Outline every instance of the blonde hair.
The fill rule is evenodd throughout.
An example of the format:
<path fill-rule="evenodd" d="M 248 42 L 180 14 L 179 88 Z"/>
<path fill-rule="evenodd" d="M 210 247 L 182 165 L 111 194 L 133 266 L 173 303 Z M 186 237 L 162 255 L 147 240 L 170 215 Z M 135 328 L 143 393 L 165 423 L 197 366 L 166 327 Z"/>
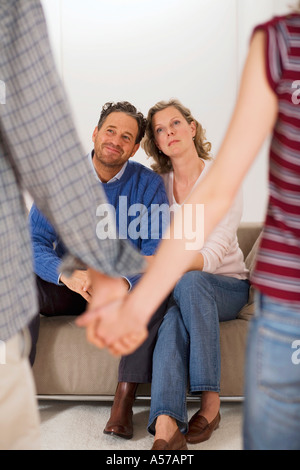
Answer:
<path fill-rule="evenodd" d="M 168 101 L 160 101 L 149 110 L 147 118 L 146 134 L 142 142 L 142 147 L 147 155 L 149 157 L 153 158 L 154 162 L 151 167 L 154 171 L 160 174 L 168 173 L 173 170 L 172 164 L 170 158 L 159 150 L 155 142 L 155 138 L 152 125 L 152 119 L 156 113 L 170 107 L 175 107 L 182 115 L 189 125 L 194 122 L 196 126 L 196 134 L 194 140 L 195 147 L 197 151 L 199 158 L 206 160 L 210 160 L 211 143 L 206 140 L 206 133 L 201 124 L 195 119 L 193 117 L 190 110 L 184 106 L 176 99 L 172 99 Z"/>

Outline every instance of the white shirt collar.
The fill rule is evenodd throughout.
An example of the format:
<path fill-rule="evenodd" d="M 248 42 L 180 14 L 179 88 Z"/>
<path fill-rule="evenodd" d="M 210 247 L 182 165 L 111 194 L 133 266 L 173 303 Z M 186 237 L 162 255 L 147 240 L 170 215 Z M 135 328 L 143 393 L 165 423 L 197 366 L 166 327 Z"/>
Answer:
<path fill-rule="evenodd" d="M 120 180 L 124 173 L 126 169 L 128 162 L 127 160 L 119 172 L 112 178 L 109 181 L 108 180 L 106 184 L 112 183 L 116 181 Z M 91 165 L 93 172 L 97 180 L 103 183 L 99 177 L 94 166 L 93 161 L 93 151 L 91 151 L 88 156 L 89 161 Z"/>

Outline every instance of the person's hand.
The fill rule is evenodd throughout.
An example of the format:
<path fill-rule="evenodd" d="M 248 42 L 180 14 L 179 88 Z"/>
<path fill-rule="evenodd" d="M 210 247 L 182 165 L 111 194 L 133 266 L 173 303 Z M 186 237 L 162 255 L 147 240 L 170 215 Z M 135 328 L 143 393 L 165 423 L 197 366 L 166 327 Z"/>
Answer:
<path fill-rule="evenodd" d="M 92 269 L 88 269 L 89 277 L 93 292 L 92 299 L 88 308 L 90 310 L 94 310 L 105 305 L 122 298 L 127 295 L 129 287 L 128 281 L 124 278 L 115 278 L 111 277 L 99 272 Z"/>
<path fill-rule="evenodd" d="M 89 274 L 87 270 L 75 270 L 71 277 L 67 277 L 61 274 L 60 281 L 64 284 L 71 290 L 81 295 L 87 302 L 91 302 L 92 294 L 92 287 L 90 278 Z"/>
<path fill-rule="evenodd" d="M 126 298 L 123 297 L 95 310 L 89 308 L 87 312 L 77 318 L 76 323 L 79 326 L 86 327 L 88 341 L 100 348 L 107 348 L 111 354 L 118 356 L 130 354 L 136 350 L 146 339 L 148 335 L 148 331 L 145 322 L 141 316 L 134 313 L 132 309 L 127 311 L 127 305 Z"/>
<path fill-rule="evenodd" d="M 129 334 L 111 345 L 107 347 L 110 353 L 115 356 L 121 356 L 128 355 L 132 353 L 138 349 L 144 342 L 148 338 L 148 333 L 147 329 L 141 329 L 140 332 L 133 333 Z"/>
<path fill-rule="evenodd" d="M 89 269 L 89 276 L 93 291 L 93 295 L 88 306 L 87 312 L 77 318 L 76 322 L 77 326 L 86 327 L 87 338 L 89 342 L 100 348 L 104 347 L 103 341 L 97 336 L 96 331 L 103 314 L 99 315 L 100 308 L 113 302 L 120 301 L 127 295 L 129 286 L 128 282 L 123 278 L 112 278 L 96 271 Z"/>

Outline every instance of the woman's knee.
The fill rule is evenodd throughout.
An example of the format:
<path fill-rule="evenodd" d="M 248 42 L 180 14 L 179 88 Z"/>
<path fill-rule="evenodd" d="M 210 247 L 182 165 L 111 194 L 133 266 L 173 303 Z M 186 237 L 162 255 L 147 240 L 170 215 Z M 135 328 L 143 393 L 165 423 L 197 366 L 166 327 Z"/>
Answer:
<path fill-rule="evenodd" d="M 201 271 L 192 271 L 185 273 L 175 286 L 174 291 L 174 297 L 176 301 L 181 301 L 182 295 L 185 299 L 190 292 L 193 296 L 198 293 L 201 294 L 207 293 L 212 294 L 212 287 L 209 281 L 210 275 Z"/>

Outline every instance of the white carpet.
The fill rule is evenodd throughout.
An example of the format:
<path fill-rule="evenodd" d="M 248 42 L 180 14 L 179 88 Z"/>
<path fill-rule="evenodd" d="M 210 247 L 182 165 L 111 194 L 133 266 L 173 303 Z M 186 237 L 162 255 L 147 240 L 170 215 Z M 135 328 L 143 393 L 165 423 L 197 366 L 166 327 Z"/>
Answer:
<path fill-rule="evenodd" d="M 111 436 L 104 435 L 103 430 L 110 414 L 111 402 L 85 402 L 63 401 L 39 401 L 39 407 L 41 419 L 42 445 L 43 450 L 148 450 L 152 448 L 153 438 L 147 431 L 147 427 L 149 412 L 149 401 L 137 401 L 134 406 L 134 436 L 130 441 Z M 242 450 L 242 410 L 243 404 L 238 402 L 221 402 L 221 421 L 219 429 L 214 432 L 210 440 L 204 443 L 195 445 L 189 445 L 189 451 L 202 450 Z M 198 409 L 197 402 L 188 403 L 188 414 L 190 418 Z"/>

